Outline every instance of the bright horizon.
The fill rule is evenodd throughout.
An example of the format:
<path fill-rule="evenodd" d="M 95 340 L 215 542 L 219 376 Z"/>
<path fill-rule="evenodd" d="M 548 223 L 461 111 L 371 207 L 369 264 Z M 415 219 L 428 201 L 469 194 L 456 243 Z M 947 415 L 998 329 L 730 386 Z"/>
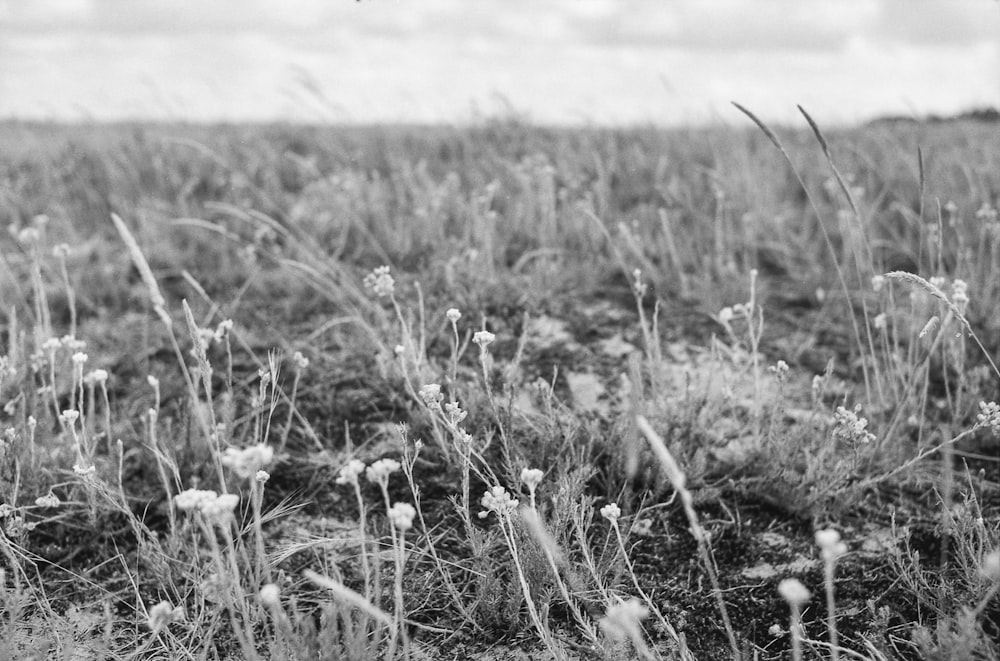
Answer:
<path fill-rule="evenodd" d="M 487 3 L 465 0 L 424 0 L 412 5 L 399 0 L 181 1 L 133 0 L 0 0 L 0 119 L 73 121 L 314 122 L 361 123 L 461 122 L 514 111 L 532 121 L 556 125 L 649 123 L 680 125 L 738 121 L 735 99 L 769 121 L 797 121 L 796 104 L 801 104 L 823 124 L 846 124 L 886 115 L 949 115 L 976 107 L 1000 107 L 1000 1 L 982 0 L 679 0 L 675 2 L 595 0 Z"/>

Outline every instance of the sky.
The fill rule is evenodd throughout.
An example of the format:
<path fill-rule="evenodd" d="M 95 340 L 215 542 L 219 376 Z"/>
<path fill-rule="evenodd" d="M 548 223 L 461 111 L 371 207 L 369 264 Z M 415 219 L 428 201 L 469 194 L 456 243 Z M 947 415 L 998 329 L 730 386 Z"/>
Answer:
<path fill-rule="evenodd" d="M 514 113 L 531 121 L 556 124 L 698 124 L 741 121 L 729 101 L 738 101 L 771 122 L 794 121 L 800 103 L 823 124 L 846 124 L 882 115 L 949 114 L 973 107 L 1000 106 L 1000 0 L 20 0 L 0 0 L 0 118 L 71 121 L 162 120 L 216 121 L 381 122 L 464 122 Z"/>

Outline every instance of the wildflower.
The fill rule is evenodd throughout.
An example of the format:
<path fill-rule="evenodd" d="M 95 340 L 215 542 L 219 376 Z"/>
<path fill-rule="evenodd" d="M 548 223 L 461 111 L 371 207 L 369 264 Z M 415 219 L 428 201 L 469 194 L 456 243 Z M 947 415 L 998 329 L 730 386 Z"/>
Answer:
<path fill-rule="evenodd" d="M 234 511 L 239 502 L 239 497 L 235 494 L 222 494 L 211 500 L 207 500 L 201 503 L 200 510 L 207 520 L 221 526 L 226 524 L 232 519 Z"/>
<path fill-rule="evenodd" d="M 60 339 L 60 343 L 74 353 L 82 351 L 86 346 L 86 342 L 78 339 L 71 335 L 65 335 Z"/>
<path fill-rule="evenodd" d="M 394 280 L 390 274 L 390 267 L 384 265 L 374 269 L 372 272 L 365 277 L 363 283 L 366 288 L 370 289 L 379 297 L 393 296 L 394 290 Z"/>
<path fill-rule="evenodd" d="M 357 459 L 352 459 L 340 470 L 335 484 L 341 485 L 345 485 L 349 484 L 354 485 L 358 485 L 358 477 L 365 469 L 365 464 L 361 461 Z"/>
<path fill-rule="evenodd" d="M 886 329 L 886 322 L 887 318 L 885 313 L 880 313 L 874 317 L 873 321 L 873 325 L 876 330 L 883 331 Z"/>
<path fill-rule="evenodd" d="M 27 245 L 35 244 L 40 240 L 41 236 L 39 230 L 32 227 L 20 229 L 17 235 L 18 242 Z"/>
<path fill-rule="evenodd" d="M 446 317 L 452 324 L 456 324 L 462 315 L 460 311 L 456 308 L 449 308 L 446 312 Z"/>
<path fill-rule="evenodd" d="M 468 413 L 462 409 L 457 402 L 449 402 L 444 405 L 444 410 L 449 420 L 452 425 L 457 425 L 463 421 L 467 417 Z"/>
<path fill-rule="evenodd" d="M 200 510 L 202 504 L 218 497 L 218 493 L 213 490 L 188 489 L 174 496 L 174 501 L 177 508 L 185 511 Z"/>
<path fill-rule="evenodd" d="M 728 306 L 721 309 L 718 314 L 718 321 L 727 327 L 734 317 L 734 309 Z"/>
<path fill-rule="evenodd" d="M 980 402 L 979 405 L 980 412 L 977 416 L 977 427 L 990 427 L 991 431 L 995 436 L 1000 437 L 1000 405 L 992 401 L 990 402 Z"/>
<path fill-rule="evenodd" d="M 976 219 L 984 223 L 996 222 L 998 218 L 998 213 L 996 209 L 991 206 L 989 202 L 984 202 L 980 208 L 976 213 Z"/>
<path fill-rule="evenodd" d="M 102 385 L 108 381 L 109 374 L 105 369 L 95 369 L 87 374 L 84 378 L 84 382 L 88 385 L 95 385 L 93 384 Z"/>
<path fill-rule="evenodd" d="M 410 529 L 412 526 L 412 521 L 416 514 L 414 507 L 407 503 L 394 503 L 388 511 L 389 519 L 396 528 L 403 531 Z"/>
<path fill-rule="evenodd" d="M 778 586 L 778 591 L 782 598 L 791 605 L 795 607 L 800 607 L 810 599 L 811 593 L 798 579 L 792 578 L 781 580 Z"/>
<path fill-rule="evenodd" d="M 836 530 L 830 529 L 816 531 L 815 536 L 815 540 L 821 551 L 821 556 L 825 562 L 831 563 L 847 552 L 847 545 L 841 541 L 841 536 Z"/>
<path fill-rule="evenodd" d="M 183 608 L 179 606 L 175 607 L 168 601 L 163 600 L 149 610 L 147 624 L 152 631 L 156 633 L 173 622 L 183 620 L 184 614 Z"/>
<path fill-rule="evenodd" d="M 774 374 L 779 383 L 783 383 L 787 378 L 789 367 L 787 363 L 783 360 L 778 360 L 774 366 L 769 367 L 769 372 Z"/>
<path fill-rule="evenodd" d="M 424 402 L 426 406 L 433 407 L 438 405 L 442 402 L 443 398 L 440 385 L 432 383 L 421 387 L 418 394 Z"/>
<path fill-rule="evenodd" d="M 523 468 L 520 474 L 520 478 L 523 484 L 533 493 L 542 479 L 544 474 L 542 470 L 530 468 Z"/>
<path fill-rule="evenodd" d="M 262 470 L 258 470 L 255 475 L 254 478 L 256 481 L 262 484 L 267 482 L 270 478 L 270 474 L 266 471 Z"/>
<path fill-rule="evenodd" d="M 148 385 L 155 389 L 159 387 L 159 381 L 156 377 L 152 375 L 147 375 L 147 381 Z"/>
<path fill-rule="evenodd" d="M 274 454 L 273 448 L 265 444 L 258 444 L 243 449 L 227 448 L 221 460 L 222 464 L 232 469 L 240 478 L 247 479 L 255 476 L 256 472 L 273 462 Z"/>
<path fill-rule="evenodd" d="M 946 278 L 942 276 L 933 276 L 929 279 L 929 283 L 934 287 L 940 290 L 943 289 L 946 283 Z"/>
<path fill-rule="evenodd" d="M 88 360 L 88 354 L 81 352 L 77 352 L 72 355 L 71 360 L 74 365 L 80 367 Z"/>
<path fill-rule="evenodd" d="M 781 637 L 786 633 L 783 628 L 780 624 L 775 623 L 771 625 L 768 630 L 769 635 L 773 637 Z"/>
<path fill-rule="evenodd" d="M 879 292 L 885 286 L 886 280 L 883 275 L 874 275 L 871 279 L 872 288 L 875 292 Z"/>
<path fill-rule="evenodd" d="M 301 351 L 296 351 L 293 355 L 292 360 L 295 365 L 296 369 L 300 371 L 304 371 L 308 367 L 310 363 L 309 359 L 304 356 Z"/>
<path fill-rule="evenodd" d="M 73 465 L 73 471 L 77 476 L 86 478 L 95 474 L 96 472 L 96 467 L 93 465 L 87 465 L 80 463 L 78 463 Z"/>
<path fill-rule="evenodd" d="M 488 345 L 495 341 L 496 337 L 494 333 L 484 330 L 476 332 L 473 336 L 473 342 L 479 346 L 480 346 L 481 350 L 485 350 Z"/>
<path fill-rule="evenodd" d="M 50 491 L 48 494 L 36 498 L 34 505 L 45 508 L 57 507 L 61 502 L 58 497 Z"/>
<path fill-rule="evenodd" d="M 853 444 L 862 443 L 866 444 L 874 441 L 876 437 L 867 430 L 868 420 L 857 415 L 862 410 L 859 403 L 851 412 L 842 406 L 838 406 L 835 413 L 835 427 L 833 433 L 834 438 L 841 439 Z"/>
<path fill-rule="evenodd" d="M 394 348 L 394 355 L 398 358 L 402 358 L 406 351 L 405 346 L 401 344 L 397 344 Z"/>
<path fill-rule="evenodd" d="M 637 298 L 644 298 L 648 291 L 648 285 L 642 281 L 641 277 L 642 273 L 640 269 L 635 269 L 633 272 L 633 292 Z"/>
<path fill-rule="evenodd" d="M 621 640 L 627 639 L 632 640 L 641 639 L 640 622 L 649 615 L 649 610 L 636 597 L 609 607 L 604 618 L 600 619 L 600 625 L 607 635 L 613 638 Z"/>
<path fill-rule="evenodd" d="M 601 516 L 613 523 L 619 519 L 621 515 L 620 507 L 615 503 L 609 503 L 601 508 L 600 512 Z"/>
<path fill-rule="evenodd" d="M 268 608 L 276 608 L 280 607 L 280 589 L 275 583 L 268 583 L 261 587 L 259 593 L 259 597 L 261 604 Z"/>
<path fill-rule="evenodd" d="M 371 482 L 379 484 L 383 486 L 387 485 L 389 476 L 393 473 L 397 472 L 401 467 L 400 463 L 393 459 L 385 458 L 376 461 L 365 469 L 366 478 Z"/>
<path fill-rule="evenodd" d="M 80 416 L 79 411 L 71 409 L 62 411 L 60 418 L 64 424 L 72 426 Z"/>
<path fill-rule="evenodd" d="M 485 510 L 478 513 L 479 518 L 486 518 L 491 512 L 501 516 L 508 515 L 518 507 L 519 503 L 517 499 L 512 498 L 505 488 L 501 486 L 495 486 L 485 492 L 481 500 L 481 504 Z"/>

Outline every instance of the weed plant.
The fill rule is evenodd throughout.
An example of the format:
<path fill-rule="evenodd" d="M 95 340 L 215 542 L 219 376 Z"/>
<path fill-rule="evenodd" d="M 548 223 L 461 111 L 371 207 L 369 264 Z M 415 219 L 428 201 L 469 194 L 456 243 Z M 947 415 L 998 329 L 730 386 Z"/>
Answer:
<path fill-rule="evenodd" d="M 807 130 L 774 129 L 740 108 L 757 126 L 685 132 L 544 129 L 501 120 L 461 129 L 262 127 L 0 127 L 0 162 L 4 313 L 0 366 L 0 658 L 343 659 L 456 658 L 519 648 L 535 659 L 997 659 L 1000 628 L 1000 407 L 1000 234 L 997 132 L 987 125 L 871 126 L 825 134 L 803 110 Z M 597 396 L 580 391 L 581 372 L 602 382 Z M 617 328 L 590 325 L 600 315 L 622 321 Z"/>

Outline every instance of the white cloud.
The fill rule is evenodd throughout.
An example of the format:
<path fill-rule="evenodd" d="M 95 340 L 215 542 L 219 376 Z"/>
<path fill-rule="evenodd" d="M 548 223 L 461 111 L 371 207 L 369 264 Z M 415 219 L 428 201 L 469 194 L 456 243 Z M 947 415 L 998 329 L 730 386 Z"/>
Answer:
<path fill-rule="evenodd" d="M 1000 4 L 983 0 L 677 0 L 673 2 L 596 0 L 551 1 L 507 0 L 501 5 L 456 0 L 270 1 L 141 0 L 0 0 L 0 116 L 79 117 L 81 110 L 107 120 L 131 116 L 206 119 L 316 119 L 319 111 L 329 119 L 356 121 L 443 121 L 468 116 L 473 104 L 495 109 L 497 93 L 541 121 L 678 121 L 732 116 L 728 101 L 736 98 L 774 119 L 794 118 L 794 103 L 803 103 L 819 116 L 846 121 L 885 112 L 950 112 L 977 104 L 1000 104 L 1000 63 L 994 34 L 1000 34 Z M 330 103 L 319 102 L 302 79 L 313 81 Z"/>

